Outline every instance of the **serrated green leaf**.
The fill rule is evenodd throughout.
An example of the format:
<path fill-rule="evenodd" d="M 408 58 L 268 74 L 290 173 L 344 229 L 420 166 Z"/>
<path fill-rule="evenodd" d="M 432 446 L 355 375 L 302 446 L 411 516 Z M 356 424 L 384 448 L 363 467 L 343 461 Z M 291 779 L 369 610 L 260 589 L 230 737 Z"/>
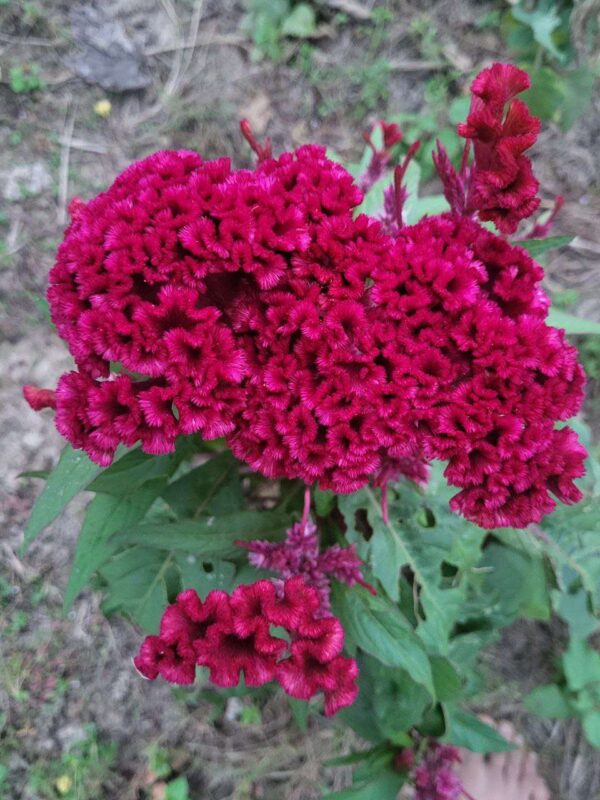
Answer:
<path fill-rule="evenodd" d="M 578 317 L 567 312 L 555 308 L 551 308 L 548 315 L 547 322 L 554 327 L 564 329 L 567 334 L 576 335 L 600 335 L 600 323 Z"/>
<path fill-rule="evenodd" d="M 100 473 L 102 468 L 90 461 L 86 454 L 67 445 L 63 450 L 56 466 L 50 475 L 44 488 L 36 500 L 32 510 L 24 532 L 24 540 L 19 552 L 24 553 L 37 536 L 59 515 L 73 498 L 81 491 Z"/>
<path fill-rule="evenodd" d="M 115 552 L 115 543 L 110 540 L 117 531 L 125 530 L 135 523 L 142 519 L 163 488 L 166 483 L 166 478 L 156 478 L 141 486 L 134 495 L 128 496 L 98 494 L 89 505 L 86 511 L 64 597 L 63 610 L 67 611 L 94 572 Z"/>
<path fill-rule="evenodd" d="M 537 687 L 525 698 L 524 703 L 525 708 L 536 715 L 553 719 L 566 719 L 573 715 L 573 711 L 563 691 L 555 683 Z"/>
<path fill-rule="evenodd" d="M 238 555 L 242 552 L 235 544 L 236 540 L 241 539 L 282 537 L 292 519 L 291 515 L 275 511 L 246 511 L 214 517 L 162 524 L 146 523 L 132 526 L 129 530 L 115 537 L 119 544 L 144 544 L 148 546 L 181 551 L 211 558 L 225 558 Z"/>
<path fill-rule="evenodd" d="M 226 451 L 190 471 L 167 486 L 162 496 L 180 518 L 199 517 L 206 514 L 217 515 L 239 511 L 243 508 L 243 494 L 239 477 L 239 465 L 230 452 Z"/>
<path fill-rule="evenodd" d="M 574 236 L 565 235 L 560 236 L 552 236 L 541 239 L 526 239 L 517 241 L 514 243 L 528 252 L 534 258 L 550 250 L 565 246 L 569 244 L 573 240 Z"/>
<path fill-rule="evenodd" d="M 478 717 L 457 708 L 447 706 L 448 729 L 442 740 L 447 743 L 479 753 L 502 752 L 508 752 L 515 749 L 515 745 L 509 742 L 494 728 L 481 721 Z"/>
<path fill-rule="evenodd" d="M 373 597 L 365 589 L 357 589 L 350 591 L 335 591 L 335 606 L 348 636 L 357 646 L 377 659 L 386 666 L 403 668 L 415 682 L 425 687 L 431 696 L 434 697 L 433 679 L 428 658 L 421 642 L 396 606 L 378 596 Z"/>
<path fill-rule="evenodd" d="M 450 587 L 443 586 L 441 569 L 443 561 L 452 560 L 452 548 L 460 548 L 454 552 L 462 551 L 462 558 L 469 554 L 469 561 L 460 561 L 457 565 L 463 573 L 478 561 L 483 533 L 474 527 L 460 523 L 460 539 L 453 536 L 453 524 L 456 531 L 457 518 L 446 515 L 443 529 L 424 527 L 418 522 L 422 512 L 413 492 L 412 509 L 409 505 L 409 492 L 405 490 L 398 501 L 389 504 L 389 523 L 378 525 L 374 533 L 372 546 L 375 546 L 375 535 L 381 536 L 387 541 L 381 556 L 381 562 L 388 558 L 401 566 L 407 565 L 411 568 L 420 591 L 418 596 L 426 617 L 418 625 L 419 636 L 432 649 L 444 654 L 450 633 L 463 602 L 465 589 L 459 575 Z M 364 489 L 367 495 L 372 513 L 370 520 L 377 514 L 381 517 L 380 507 L 372 489 Z"/>

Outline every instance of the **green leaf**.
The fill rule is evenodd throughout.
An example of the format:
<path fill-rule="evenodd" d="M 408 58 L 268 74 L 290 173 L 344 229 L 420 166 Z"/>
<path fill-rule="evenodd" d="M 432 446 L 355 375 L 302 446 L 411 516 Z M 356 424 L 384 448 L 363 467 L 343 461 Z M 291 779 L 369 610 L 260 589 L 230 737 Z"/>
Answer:
<path fill-rule="evenodd" d="M 576 317 L 576 316 L 564 311 L 552 307 L 549 312 L 547 320 L 548 324 L 558 328 L 563 328 L 567 334 L 578 335 L 584 335 L 589 334 L 596 335 L 600 335 L 600 323 Z"/>
<path fill-rule="evenodd" d="M 297 38 L 308 38 L 314 34 L 316 27 L 316 17 L 314 9 L 307 3 L 299 3 L 284 20 L 281 29 L 282 35 Z"/>
<path fill-rule="evenodd" d="M 275 511 L 244 511 L 217 517 L 212 516 L 202 519 L 160 524 L 145 523 L 140 525 L 136 525 L 114 538 L 121 544 L 144 544 L 148 546 L 181 551 L 211 558 L 224 558 L 240 555 L 241 550 L 234 544 L 237 539 L 266 538 L 276 538 L 282 535 L 291 522 L 291 515 Z"/>
<path fill-rule="evenodd" d="M 389 769 L 380 770 L 378 774 L 369 779 L 347 789 L 329 794 L 323 796 L 323 800 L 387 800 L 387 798 L 395 798 L 406 781 L 406 776 Z"/>
<path fill-rule="evenodd" d="M 561 18 L 556 5 L 550 0 L 538 0 L 537 5 L 531 11 L 524 8 L 522 1 L 510 10 L 514 19 L 531 28 L 535 41 L 543 47 L 555 58 L 562 63 L 566 60 L 566 54 L 558 49 L 553 39 L 553 33 L 561 26 Z"/>
<path fill-rule="evenodd" d="M 418 218 L 417 206 L 419 186 L 421 178 L 421 167 L 414 159 L 408 164 L 403 181 L 403 185 L 407 192 L 407 198 L 403 210 L 403 218 L 409 224 L 416 222 Z"/>
<path fill-rule="evenodd" d="M 413 573 L 419 589 L 419 599 L 426 617 L 418 625 L 419 636 L 430 648 L 443 654 L 465 596 L 466 585 L 462 579 L 469 569 L 477 563 L 484 534 L 474 526 L 469 526 L 459 520 L 444 509 L 445 514 L 443 527 L 436 525 L 437 505 L 428 497 L 426 503 L 410 490 L 403 490 L 399 499 L 389 503 L 389 524 L 377 523 L 372 539 L 373 571 L 376 576 L 378 568 L 389 561 L 401 566 L 408 565 Z M 444 562 L 454 564 L 460 569 L 450 586 L 445 587 L 441 569 Z M 372 489 L 366 488 L 366 492 L 372 513 L 370 520 L 377 514 L 381 517 L 380 507 Z M 426 511 L 433 515 L 433 525 L 428 524 L 428 515 Z M 430 509 L 435 507 L 435 515 Z"/>
<path fill-rule="evenodd" d="M 187 779 L 185 776 L 179 776 L 168 783 L 166 789 L 165 800 L 189 800 L 189 787 Z"/>
<path fill-rule="evenodd" d="M 569 688 L 573 691 L 578 691 L 591 684 L 600 684 L 600 654 L 596 651 L 582 639 L 572 638 L 562 658 L 563 669 Z"/>
<path fill-rule="evenodd" d="M 391 174 L 383 177 L 374 184 L 365 195 L 363 200 L 357 209 L 357 213 L 363 213 L 372 216 L 374 216 L 383 210 L 384 204 L 385 189 L 390 185 L 393 179 Z"/>
<path fill-rule="evenodd" d="M 537 687 L 525 698 L 524 703 L 526 709 L 539 716 L 554 719 L 565 719 L 573 716 L 573 710 L 560 687 L 555 684 L 550 684 Z"/>
<path fill-rule="evenodd" d="M 306 732 L 308 728 L 308 721 L 310 714 L 310 705 L 308 701 L 299 700 L 288 695 L 285 695 L 292 714 L 294 721 L 301 731 Z"/>
<path fill-rule="evenodd" d="M 588 594 L 583 588 L 574 593 L 564 592 L 556 590 L 552 592 L 553 605 L 555 610 L 568 624 L 571 635 L 576 638 L 586 639 L 600 627 L 600 620 L 590 612 L 590 599 Z"/>
<path fill-rule="evenodd" d="M 336 505 L 337 497 L 334 492 L 327 490 L 321 490 L 317 488 L 313 493 L 313 499 L 317 516 L 326 517 L 332 512 Z"/>
<path fill-rule="evenodd" d="M 201 560 L 195 555 L 177 552 L 175 556 L 175 563 L 181 575 L 182 588 L 194 588 L 204 598 L 212 589 L 221 589 L 225 591 L 230 591 L 233 585 L 235 574 L 235 565 L 230 562 L 221 560 Z"/>
<path fill-rule="evenodd" d="M 433 698 L 434 694 L 433 679 L 430 664 L 422 644 L 396 606 L 380 597 L 371 595 L 365 589 L 339 590 L 335 592 L 336 607 L 348 636 L 355 644 L 387 666 L 403 668 L 415 682 L 424 686 Z"/>
<path fill-rule="evenodd" d="M 489 571 L 485 576 L 482 586 L 482 594 L 487 600 L 489 606 L 496 604 L 504 616 L 511 618 L 521 615 L 534 619 L 548 620 L 551 615 L 551 607 L 548 583 L 543 560 L 497 543 L 491 543 L 485 550 L 481 566 Z"/>
<path fill-rule="evenodd" d="M 436 698 L 440 701 L 447 702 L 455 701 L 463 694 L 461 678 L 451 661 L 444 657 L 440 656 L 432 656 L 430 659 Z"/>
<path fill-rule="evenodd" d="M 508 752 L 514 750 L 515 746 L 502 737 L 494 728 L 484 723 L 477 717 L 467 712 L 448 706 L 448 729 L 442 741 L 479 753 L 500 752 Z"/>
<path fill-rule="evenodd" d="M 92 575 L 115 551 L 115 543 L 110 541 L 112 536 L 118 531 L 126 529 L 143 518 L 154 501 L 159 495 L 166 482 L 165 478 L 154 478 L 130 496 L 97 495 L 88 506 L 78 540 L 72 568 L 69 576 L 62 609 L 66 612 Z"/>
<path fill-rule="evenodd" d="M 113 557 L 100 568 L 99 573 L 106 585 L 106 597 L 103 604 L 103 609 L 107 614 L 117 611 L 125 612 L 145 630 L 150 633 L 157 632 L 161 617 L 168 602 L 167 577 L 173 566 L 173 554 L 156 549 L 142 546 L 131 548 Z"/>
<path fill-rule="evenodd" d="M 132 495 L 141 485 L 154 478 L 167 477 L 173 474 L 181 458 L 178 453 L 157 456 L 148 454 L 137 448 L 126 453 L 98 476 L 87 488 L 91 491 L 115 495 Z"/>
<path fill-rule="evenodd" d="M 406 216 L 407 221 L 410 225 L 416 222 L 426 215 L 436 215 L 444 213 L 449 210 L 449 205 L 446 199 L 443 195 L 436 194 L 434 195 L 427 195 L 415 198 L 410 207 L 410 214 Z"/>
<path fill-rule="evenodd" d="M 575 237 L 567 235 L 561 236 L 552 236 L 541 239 L 526 239 L 517 241 L 514 243 L 528 252 L 534 258 L 550 250 L 568 245 Z"/>
<path fill-rule="evenodd" d="M 374 696 L 373 709 L 375 713 L 378 727 L 385 739 L 399 745 L 404 739 L 411 728 L 420 724 L 425 713 L 433 705 L 431 695 L 425 688 L 414 681 L 404 670 L 389 669 L 382 672 L 374 686 Z"/>
<path fill-rule="evenodd" d="M 585 714 L 582 719 L 582 726 L 586 736 L 591 745 L 597 748 L 600 748 L 600 710 L 594 710 Z"/>
<path fill-rule="evenodd" d="M 203 464 L 191 470 L 181 477 L 167 486 L 162 496 L 180 518 L 199 517 L 206 514 L 219 515 L 239 511 L 243 508 L 243 494 L 239 477 L 239 465 L 229 451 L 225 451 Z"/>
<path fill-rule="evenodd" d="M 24 553 L 37 536 L 61 513 L 71 500 L 93 480 L 101 471 L 101 467 L 91 462 L 85 453 L 67 446 L 62 451 L 57 465 L 50 475 L 47 483 L 42 492 L 36 500 L 27 523 L 24 534 L 24 539 L 20 552 Z"/>
<path fill-rule="evenodd" d="M 17 476 L 19 478 L 34 478 L 38 479 L 47 480 L 51 473 L 51 470 L 30 470 L 19 473 Z"/>

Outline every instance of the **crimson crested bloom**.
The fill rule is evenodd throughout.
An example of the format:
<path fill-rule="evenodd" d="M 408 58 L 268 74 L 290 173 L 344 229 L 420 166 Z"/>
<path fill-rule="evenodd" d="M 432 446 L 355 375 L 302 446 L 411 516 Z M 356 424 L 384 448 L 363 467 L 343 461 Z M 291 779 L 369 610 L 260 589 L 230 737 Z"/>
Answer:
<path fill-rule="evenodd" d="M 524 250 L 514 246 L 468 219 L 445 215 L 426 219 L 401 231 L 390 260 L 382 263 L 374 275 L 373 298 L 383 311 L 378 332 L 390 379 L 388 421 L 399 442 L 406 442 L 407 452 L 422 452 L 426 459 L 449 460 L 445 475 L 449 483 L 462 489 L 450 505 L 483 527 L 508 526 L 522 527 L 538 520 L 555 506 L 549 492 L 568 504 L 581 496 L 572 479 L 582 476 L 585 452 L 570 429 L 553 430 L 556 422 L 575 415 L 582 402 L 584 378 L 575 349 L 565 341 L 564 333 L 545 324 L 548 302 L 539 285 L 543 272 Z"/>
<path fill-rule="evenodd" d="M 356 684 L 358 669 L 355 660 L 340 656 L 344 640 L 343 628 L 336 618 L 319 619 L 316 615 L 319 605 L 318 593 L 300 577 L 285 581 L 279 593 L 272 581 L 264 580 L 237 587 L 231 595 L 217 590 L 210 592 L 203 602 L 192 588 L 179 594 L 175 603 L 167 607 L 161 621 L 159 635 L 146 637 L 133 663 L 143 676 L 152 680 L 160 676 L 173 683 L 189 684 L 194 681 L 196 665 L 208 667 L 211 682 L 224 688 L 238 685 L 242 672 L 247 686 L 261 686 L 275 678 L 291 696 L 309 699 L 320 691 L 324 693 L 326 715 L 330 716 L 355 701 L 358 691 Z M 287 639 L 272 636 L 270 625 L 285 628 Z"/>
<path fill-rule="evenodd" d="M 531 115 L 526 105 L 514 97 L 530 87 L 529 75 L 511 64 L 496 63 L 477 75 L 471 86 L 471 106 L 466 122 L 458 126 L 459 134 L 473 142 L 474 164 L 472 168 L 467 206 L 468 211 L 477 211 L 481 220 L 492 220 L 503 233 L 513 233 L 521 220 L 531 215 L 539 207 L 540 200 L 537 196 L 539 184 L 533 175 L 531 163 L 523 153 L 535 143 L 540 127 L 540 121 Z"/>
<path fill-rule="evenodd" d="M 108 190 L 86 204 L 79 200 L 71 206 L 73 217 L 50 274 L 49 303 L 58 332 L 66 340 L 80 371 L 64 378 L 57 394 L 59 431 L 76 447 L 85 449 L 92 459 L 108 465 L 118 444 L 140 441 L 145 452 L 160 453 L 173 450 L 176 435 L 199 432 L 205 439 L 223 436 L 235 429 L 234 416 L 244 405 L 243 381 L 248 372 L 243 333 L 257 314 L 252 300 L 260 290 L 272 289 L 286 272 L 292 259 L 308 251 L 322 221 L 332 224 L 339 215 L 346 220 L 362 196 L 348 172 L 325 157 L 324 148 L 306 146 L 291 154 L 264 161 L 256 171 L 231 171 L 228 158 L 206 163 L 192 151 L 159 152 L 125 170 Z M 110 363 L 119 363 L 126 374 L 119 379 L 109 378 Z"/>
<path fill-rule="evenodd" d="M 366 583 L 361 571 L 362 563 L 356 552 L 355 545 L 344 547 L 333 545 L 320 552 L 317 527 L 309 518 L 296 523 L 287 531 L 285 542 L 270 542 L 263 540 L 239 541 L 235 544 L 248 550 L 250 563 L 255 567 L 276 572 L 285 580 L 300 575 L 308 585 L 317 589 L 319 605 L 314 614 L 318 617 L 331 617 L 330 593 L 331 591 L 330 576 L 350 587 L 357 583 L 375 594 L 373 587 Z"/>

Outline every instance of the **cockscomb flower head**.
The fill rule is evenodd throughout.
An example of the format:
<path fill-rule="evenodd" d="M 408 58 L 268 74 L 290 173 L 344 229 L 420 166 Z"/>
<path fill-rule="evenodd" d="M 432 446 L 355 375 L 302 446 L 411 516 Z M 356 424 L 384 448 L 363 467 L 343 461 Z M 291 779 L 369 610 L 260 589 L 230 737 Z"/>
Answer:
<path fill-rule="evenodd" d="M 308 146 L 274 159 L 265 159 L 257 169 L 232 172 L 228 159 L 206 162 L 190 151 L 166 151 L 155 154 L 125 170 L 108 190 L 86 204 L 79 200 L 72 208 L 73 217 L 50 274 L 48 296 L 53 320 L 79 366 L 78 377 L 65 378 L 57 395 L 59 427 L 64 436 L 103 465 L 109 463 L 119 442 L 130 445 L 139 440 L 147 453 L 172 451 L 176 435 L 198 433 L 208 440 L 232 432 L 236 413 L 245 406 L 244 382 L 250 371 L 244 333 L 250 338 L 265 306 L 257 300 L 261 291 L 274 289 L 293 261 L 315 245 L 320 225 L 348 218 L 362 196 L 345 169 L 326 158 L 324 148 Z M 117 386 L 109 374 L 113 363 L 118 363 L 126 376 Z M 111 410 L 120 418 L 118 424 L 111 425 Z"/>
<path fill-rule="evenodd" d="M 426 219 L 401 231 L 390 260 L 381 263 L 374 275 L 373 298 L 383 312 L 379 324 L 379 335 L 390 378 L 389 402 L 394 410 L 387 418 L 399 441 L 403 439 L 427 460 L 440 459 L 449 461 L 445 474 L 450 484 L 463 489 L 450 505 L 483 527 L 508 526 L 522 527 L 538 520 L 555 506 L 551 493 L 564 502 L 575 502 L 581 495 L 572 480 L 582 476 L 585 453 L 572 430 L 555 430 L 555 424 L 574 415 L 582 403 L 584 378 L 575 349 L 565 341 L 564 333 L 545 324 L 548 300 L 538 285 L 544 272 L 524 250 L 508 243 L 468 218 L 446 215 Z"/>
<path fill-rule="evenodd" d="M 278 591 L 273 582 L 266 580 L 239 586 L 230 594 L 217 590 L 211 591 L 203 602 L 192 588 L 179 594 L 175 603 L 167 607 L 161 620 L 159 635 L 146 637 L 133 664 L 144 677 L 153 680 L 160 676 L 173 683 L 184 684 L 194 683 L 196 665 L 208 668 L 210 681 L 217 686 L 230 687 L 237 686 L 242 675 L 247 686 L 260 686 L 276 679 L 285 691 L 293 697 L 308 700 L 320 691 L 324 694 L 326 716 L 330 716 L 355 701 L 358 691 L 356 684 L 358 668 L 354 660 L 341 656 L 344 640 L 343 628 L 337 618 L 320 619 L 316 616 L 319 600 L 316 590 L 305 583 L 300 576 L 284 582 Z M 287 639 L 271 634 L 271 625 L 284 629 Z"/>

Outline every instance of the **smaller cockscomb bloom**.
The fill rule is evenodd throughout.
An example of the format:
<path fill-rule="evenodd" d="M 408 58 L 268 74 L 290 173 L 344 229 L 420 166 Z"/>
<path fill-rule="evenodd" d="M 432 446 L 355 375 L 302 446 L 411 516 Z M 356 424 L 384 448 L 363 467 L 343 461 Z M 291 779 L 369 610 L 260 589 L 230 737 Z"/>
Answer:
<path fill-rule="evenodd" d="M 471 86 L 471 106 L 466 122 L 458 126 L 458 133 L 473 143 L 474 161 L 470 176 L 466 211 L 477 212 L 481 221 L 492 220 L 502 233 L 513 233 L 521 220 L 531 215 L 540 204 L 537 194 L 539 183 L 534 177 L 530 161 L 523 153 L 535 143 L 540 127 L 540 121 L 531 115 L 526 105 L 515 96 L 529 88 L 530 80 L 526 72 L 510 64 L 496 63 L 477 75 Z"/>
<path fill-rule="evenodd" d="M 319 606 L 316 610 L 316 617 L 332 617 L 330 597 L 331 590 L 330 577 L 348 586 L 360 585 L 374 593 L 373 587 L 366 583 L 361 571 L 362 563 L 357 554 L 354 545 L 344 547 L 333 545 L 320 552 L 317 527 L 309 518 L 296 523 L 287 531 L 285 542 L 270 542 L 263 540 L 245 541 L 241 540 L 236 543 L 249 551 L 249 561 L 255 567 L 276 572 L 284 580 L 297 576 L 303 578 L 307 585 L 316 588 L 319 599 Z"/>
<path fill-rule="evenodd" d="M 207 667 L 211 683 L 223 687 L 237 686 L 242 675 L 247 686 L 260 686 L 275 679 L 290 696 L 308 700 L 322 690 L 325 703 L 325 714 L 329 716 L 353 702 L 359 692 L 356 683 L 358 668 L 355 660 L 340 656 L 344 641 L 343 627 L 337 618 L 320 619 L 316 614 L 319 607 L 318 593 L 298 576 L 277 587 L 271 581 L 261 580 L 252 584 L 239 586 L 230 594 L 215 589 L 202 601 L 194 590 L 188 589 L 178 595 L 176 602 L 167 607 L 161 620 L 159 635 L 146 637 L 133 664 L 144 677 L 153 680 L 160 676 L 173 683 L 193 684 L 196 666 Z M 285 638 L 272 634 L 272 627 L 284 628 Z"/>

